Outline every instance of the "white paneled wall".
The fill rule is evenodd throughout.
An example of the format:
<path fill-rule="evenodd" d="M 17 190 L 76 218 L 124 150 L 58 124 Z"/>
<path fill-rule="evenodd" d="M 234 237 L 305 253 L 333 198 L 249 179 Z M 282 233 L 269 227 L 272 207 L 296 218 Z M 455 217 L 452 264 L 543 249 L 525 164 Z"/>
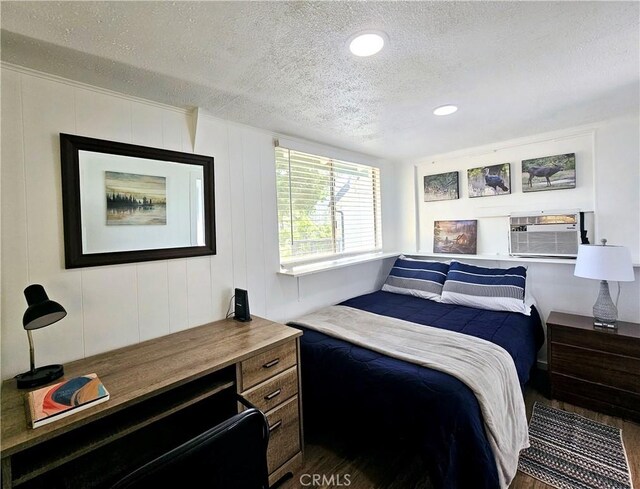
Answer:
<path fill-rule="evenodd" d="M 419 251 L 428 252 L 433 251 L 433 238 L 434 220 L 478 219 L 477 253 L 483 255 L 508 255 L 508 215 L 515 212 L 549 211 L 579 209 L 588 213 L 594 211 L 593 145 L 595 134 L 593 130 L 564 133 L 554 137 L 543 137 L 503 144 L 496 144 L 497 148 L 464 151 L 462 155 L 449 155 L 431 158 L 416 165 L 416 184 L 418 225 L 417 232 Z M 576 153 L 576 188 L 550 191 L 523 193 L 521 161 L 532 158 L 568 153 Z M 510 194 L 477 198 L 469 198 L 467 169 L 510 162 Z M 445 201 L 423 202 L 424 176 L 451 171 L 459 171 L 460 199 Z"/>
<path fill-rule="evenodd" d="M 396 174 L 399 216 L 399 247 L 403 252 L 431 251 L 433 242 L 433 220 L 444 219 L 479 218 L 479 235 L 490 216 L 505 216 L 514 211 L 578 208 L 595 211 L 595 234 L 589 236 L 592 244 L 604 237 L 611 243 L 629 247 L 634 263 L 640 263 L 640 130 L 638 118 L 628 117 L 591 125 L 473 148 L 469 148 L 443 155 L 430 156 L 398 167 Z M 527 286 L 536 298 L 543 320 L 552 310 L 589 316 L 598 293 L 599 281 L 574 277 L 572 264 L 528 263 Z M 446 202 L 423 202 L 423 175 L 457 170 L 461 172 L 461 186 L 466 186 L 466 170 L 475 166 L 511 161 L 514 191 L 511 195 L 470 199 L 463 187 L 460 199 Z M 519 168 L 521 159 L 576 151 L 577 163 L 577 189 L 522 194 Z M 635 283 L 623 283 L 618 306 L 620 319 L 640 323 L 640 267 L 635 267 Z M 479 239 L 480 252 L 487 254 L 507 254 L 506 228 L 501 239 Z M 474 259 L 471 263 L 483 266 L 513 267 L 515 262 Z M 544 348 L 540 353 L 540 358 L 547 358 Z M 617 292 L 617 286 L 612 285 L 612 296 Z M 402 193 L 402 189 L 412 188 L 412 192 Z"/>
<path fill-rule="evenodd" d="M 278 275 L 278 247 L 273 134 L 206 116 L 198 117 L 197 129 L 190 114 L 182 110 L 161 106 L 29 71 L 2 66 L 2 164 L 1 183 L 2 213 L 2 278 L 1 327 L 2 379 L 28 369 L 28 343 L 21 321 L 26 305 L 22 292 L 29 283 L 42 283 L 52 299 L 62 303 L 69 314 L 64 320 L 34 333 L 36 364 L 63 363 L 223 318 L 235 286 L 249 290 L 251 313 L 282 322 L 313 309 L 379 288 L 393 260 L 369 263 L 299 278 Z M 64 256 L 59 149 L 59 132 L 214 156 L 215 164 L 216 242 L 216 256 L 69 270 L 64 270 Z M 354 161 L 380 165 L 383 177 L 383 238 L 386 250 L 395 249 L 393 165 L 352 154 Z"/>
<path fill-rule="evenodd" d="M 62 363 L 185 329 L 224 317 L 234 286 L 249 290 L 251 313 L 282 322 L 322 306 L 377 289 L 391 266 L 392 258 L 297 278 L 276 274 L 279 262 L 273 134 L 200 114 L 197 126 L 189 113 L 24 70 L 2 66 L 1 269 L 2 293 L 0 315 L 1 329 L 2 379 L 28 369 L 28 343 L 20 322 L 26 306 L 22 291 L 29 283 L 42 283 L 52 298 L 63 304 L 69 313 L 63 321 L 34 333 L 37 364 Z M 215 164 L 216 240 L 216 256 L 70 270 L 64 270 L 64 257 L 59 150 L 59 132 L 214 156 Z M 636 263 L 640 252 L 639 194 L 640 178 L 638 120 L 625 119 L 593 126 L 593 184 L 598 235 L 630 247 Z M 423 224 L 436 216 L 425 215 L 426 205 L 415 193 L 416 173 L 422 163 L 398 166 L 327 147 L 327 155 L 380 166 L 382 180 L 384 250 L 415 251 L 421 232 L 417 216 Z M 545 316 L 551 309 L 587 314 L 597 294 L 597 282 L 575 278 L 569 265 L 530 264 L 531 287 Z M 636 267 L 636 283 L 623 285 L 619 311 L 624 320 L 640 320 L 640 276 Z M 310 151 L 322 152 L 326 149 L 313 143 L 299 142 Z M 511 204 L 520 204 L 519 193 L 511 196 Z M 457 154 L 446 155 L 452 165 Z"/>
<path fill-rule="evenodd" d="M 595 182 L 597 211 L 600 236 L 608 238 L 610 243 L 628 246 L 632 254 L 632 258 L 635 263 L 640 263 L 640 119 L 637 117 L 615 120 L 600 126 L 596 132 L 595 147 L 596 167 Z M 640 292 L 636 297 L 636 301 L 640 303 Z"/>

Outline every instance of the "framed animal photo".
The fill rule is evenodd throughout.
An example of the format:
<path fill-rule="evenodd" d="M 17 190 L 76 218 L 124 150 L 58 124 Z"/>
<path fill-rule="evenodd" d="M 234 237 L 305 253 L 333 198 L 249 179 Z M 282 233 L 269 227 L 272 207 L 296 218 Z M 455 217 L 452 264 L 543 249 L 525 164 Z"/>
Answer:
<path fill-rule="evenodd" d="M 467 170 L 468 176 L 468 184 L 469 198 L 509 194 L 511 193 L 510 170 L 510 163 L 506 163 L 489 166 L 474 168 Z"/>
<path fill-rule="evenodd" d="M 458 171 L 439 174 L 424 176 L 424 201 L 427 202 L 459 199 Z"/>
<path fill-rule="evenodd" d="M 434 221 L 434 236 L 433 253 L 460 254 L 476 254 L 477 246 L 477 220 L 460 220 L 456 221 Z"/>
<path fill-rule="evenodd" d="M 532 192 L 563 189 L 571 189 L 576 187 L 576 176 L 575 153 L 571 153 L 525 160 L 522 161 L 522 186 L 523 192 Z"/>

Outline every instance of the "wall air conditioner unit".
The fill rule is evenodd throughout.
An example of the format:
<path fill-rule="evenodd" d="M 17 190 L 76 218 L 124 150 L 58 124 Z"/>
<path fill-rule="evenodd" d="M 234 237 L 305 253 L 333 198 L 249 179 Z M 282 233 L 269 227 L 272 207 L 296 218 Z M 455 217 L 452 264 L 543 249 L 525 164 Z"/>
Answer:
<path fill-rule="evenodd" d="M 545 257 L 576 257 L 580 241 L 580 211 L 541 211 L 536 213 L 510 214 L 509 250 L 509 254 L 513 256 L 530 257 L 538 256 Z"/>

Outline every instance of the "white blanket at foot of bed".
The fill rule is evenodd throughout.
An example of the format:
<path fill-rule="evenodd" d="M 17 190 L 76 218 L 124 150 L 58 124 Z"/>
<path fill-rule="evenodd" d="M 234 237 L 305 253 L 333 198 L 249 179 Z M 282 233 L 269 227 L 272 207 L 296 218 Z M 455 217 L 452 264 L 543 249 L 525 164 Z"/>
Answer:
<path fill-rule="evenodd" d="M 502 489 L 506 489 L 516 474 L 520 450 L 529 447 L 528 427 L 524 402 L 514 362 L 508 352 L 494 343 L 472 336 L 375 314 L 344 306 L 330 306 L 293 321 L 303 326 L 395 358 L 444 372 L 457 378 L 471 389 L 478 400 L 483 417 L 486 433 L 494 455 Z"/>

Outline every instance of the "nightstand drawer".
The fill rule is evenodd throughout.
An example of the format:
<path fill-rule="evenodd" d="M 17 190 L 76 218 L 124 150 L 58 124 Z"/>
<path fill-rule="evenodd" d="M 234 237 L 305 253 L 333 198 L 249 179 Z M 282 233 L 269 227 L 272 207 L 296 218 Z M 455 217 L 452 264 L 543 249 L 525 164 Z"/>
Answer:
<path fill-rule="evenodd" d="M 598 402 L 620 407 L 625 410 L 635 412 L 640 417 L 640 393 L 618 389 L 560 374 L 552 373 L 551 378 L 554 393 L 554 397 L 560 400 L 566 399 L 574 403 L 572 396 L 578 396 L 586 401 L 592 399 Z"/>
<path fill-rule="evenodd" d="M 586 379 L 591 382 L 602 384 L 632 392 L 640 392 L 640 359 L 565 345 L 552 343 L 551 348 L 551 362 L 553 369 L 553 373 L 569 375 L 581 379 Z"/>
<path fill-rule="evenodd" d="M 614 331 L 594 329 L 593 318 L 567 313 L 551 312 L 547 320 L 547 346 L 552 398 L 589 408 L 600 412 L 638 421 L 640 417 L 640 324 L 618 321 L 618 329 Z"/>
<path fill-rule="evenodd" d="M 284 401 L 290 398 L 298 392 L 298 377 L 297 366 L 291 368 L 252 388 L 246 391 L 241 393 L 244 398 L 259 409 L 265 412 L 273 408 Z"/>
<path fill-rule="evenodd" d="M 270 435 L 268 448 L 267 452 L 268 466 L 269 473 L 271 473 L 300 451 L 299 410 L 297 395 L 266 414 L 269 424 Z"/>
<path fill-rule="evenodd" d="M 297 361 L 296 346 L 296 341 L 291 341 L 261 354 L 255 356 L 241 363 L 242 377 L 242 389 L 245 390 L 295 365 Z"/>
<path fill-rule="evenodd" d="M 612 353 L 636 358 L 640 358 L 640 340 L 620 335 L 614 332 L 593 330 L 589 331 L 580 331 L 578 334 L 575 329 L 562 327 L 564 326 L 553 325 L 552 340 L 555 343 L 561 343 L 569 345 Z"/>

